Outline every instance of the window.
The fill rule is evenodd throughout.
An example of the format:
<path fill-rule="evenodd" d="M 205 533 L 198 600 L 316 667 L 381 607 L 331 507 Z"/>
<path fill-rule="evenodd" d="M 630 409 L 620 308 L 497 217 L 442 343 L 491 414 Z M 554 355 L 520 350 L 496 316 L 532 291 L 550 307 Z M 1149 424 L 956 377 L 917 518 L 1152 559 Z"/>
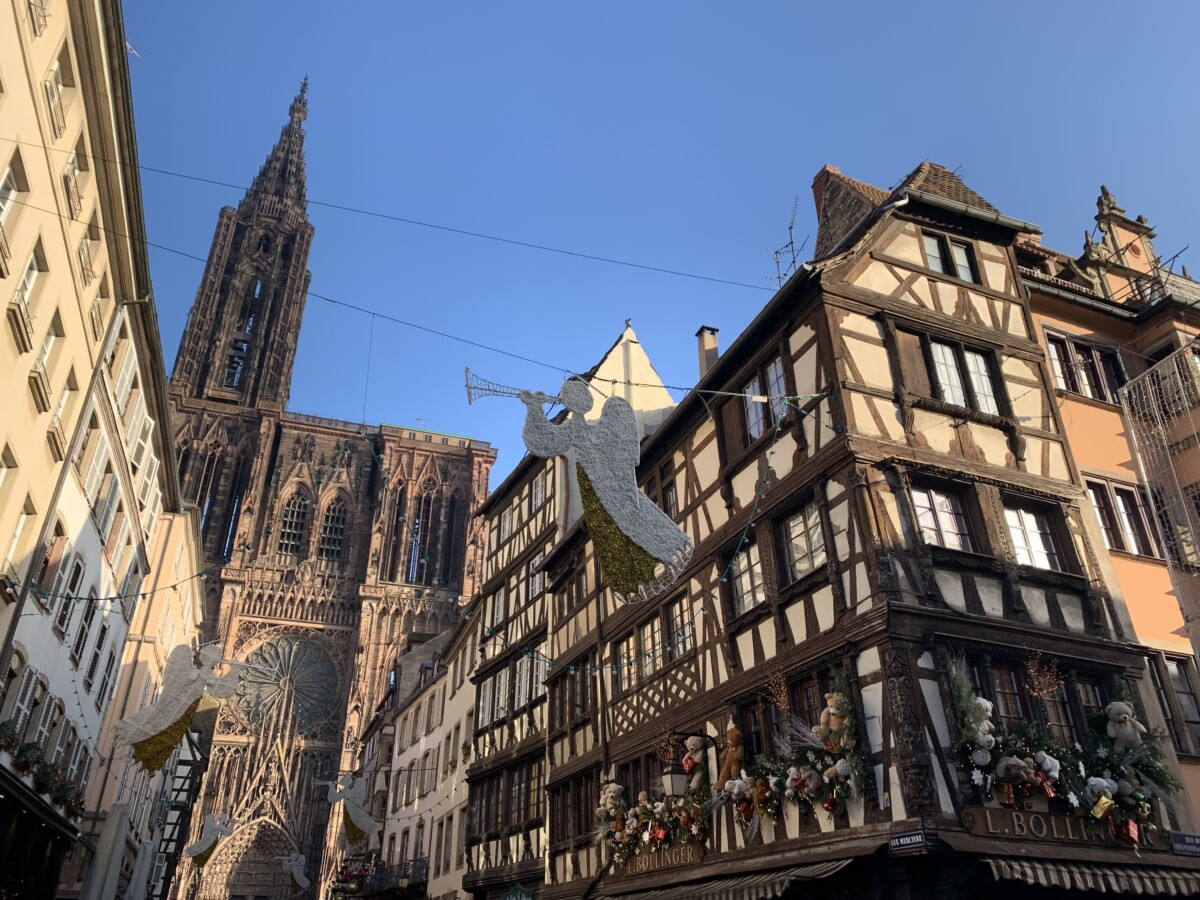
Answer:
<path fill-rule="evenodd" d="M 452 850 L 454 839 L 454 819 L 452 813 L 445 818 L 445 831 L 446 835 L 443 847 L 443 853 L 441 866 L 442 872 L 449 872 L 451 866 Z"/>
<path fill-rule="evenodd" d="M 745 543 L 732 559 L 729 577 L 730 589 L 735 617 L 763 603 L 766 597 L 762 579 L 761 562 L 757 542 L 750 541 Z"/>
<path fill-rule="evenodd" d="M 695 648 L 695 627 L 690 598 L 685 594 L 665 604 L 663 608 L 663 629 L 667 658 L 672 661 L 680 658 Z"/>
<path fill-rule="evenodd" d="M 1078 739 L 1079 735 L 1069 701 L 1067 688 L 1064 682 L 1055 692 L 1039 697 L 1045 715 L 1047 728 L 1051 735 L 1064 746 L 1068 746 Z"/>
<path fill-rule="evenodd" d="M 973 552 L 976 548 L 962 499 L 958 494 L 932 488 L 912 487 L 911 494 L 919 528 L 926 543 Z"/>
<path fill-rule="evenodd" d="M 1058 389 L 1114 404 L 1119 403 L 1118 391 L 1127 381 L 1118 348 L 1104 346 L 1062 335 L 1046 333 L 1048 355 L 1055 383 Z"/>
<path fill-rule="evenodd" d="M 318 557 L 323 560 L 337 561 L 341 559 L 343 546 L 343 541 L 347 519 L 346 503 L 338 498 L 326 508 L 318 548 Z"/>
<path fill-rule="evenodd" d="M 513 680 L 513 710 L 521 710 L 530 700 L 529 692 L 532 661 L 529 656 L 523 654 L 517 658 L 515 665 L 515 672 Z"/>
<path fill-rule="evenodd" d="M 631 634 L 616 643 L 614 650 L 614 660 L 617 692 L 629 690 L 635 683 L 638 663 L 637 654 L 637 642 L 636 635 Z"/>
<path fill-rule="evenodd" d="M 573 574 L 569 576 L 559 591 L 564 603 L 564 614 L 568 614 L 582 606 L 588 595 L 588 577 L 584 556 L 579 553 L 568 567 Z"/>
<path fill-rule="evenodd" d="M 670 466 L 664 466 L 660 472 L 660 505 L 664 513 L 672 519 L 676 518 L 678 511 L 678 501 L 675 481 Z"/>
<path fill-rule="evenodd" d="M 769 360 L 742 385 L 741 414 L 745 443 L 753 443 L 786 415 L 788 402 L 786 382 L 782 357 L 776 356 Z M 731 412 L 733 407 L 726 407 Z"/>
<path fill-rule="evenodd" d="M 529 565 L 528 586 L 528 600 L 534 600 L 541 596 L 544 590 L 544 573 L 542 570 L 543 554 L 539 553 L 532 560 Z"/>
<path fill-rule="evenodd" d="M 1184 752 L 1195 754 L 1200 753 L 1200 701 L 1189 671 L 1190 663 L 1186 660 L 1159 657 L 1158 661 L 1165 670 L 1166 680 L 1153 660 L 1149 660 L 1152 676 L 1159 694 L 1160 703 L 1176 748 Z M 1174 716 L 1172 698 L 1178 707 L 1179 717 Z"/>
<path fill-rule="evenodd" d="M 930 341 L 930 352 L 934 365 L 935 384 L 945 402 L 999 416 L 995 386 L 988 357 L 979 351 L 964 348 L 960 345 L 941 341 Z"/>
<path fill-rule="evenodd" d="M 1025 672 L 1018 666 L 1006 663 L 992 663 L 991 674 L 995 698 L 995 707 L 994 714 L 1005 730 L 1017 725 L 1027 724 L 1030 720 L 1030 707 L 1024 684 Z"/>
<path fill-rule="evenodd" d="M 512 509 L 506 509 L 501 513 L 499 529 L 499 539 L 502 543 L 508 540 L 512 533 Z"/>
<path fill-rule="evenodd" d="M 59 601 L 59 607 L 54 626 L 64 635 L 67 633 L 73 611 L 83 579 L 85 568 L 82 560 L 74 560 L 71 565 L 70 574 L 66 581 L 64 592 Z"/>
<path fill-rule="evenodd" d="M 1011 506 L 1006 503 L 1004 512 L 1006 522 L 1016 558 L 1020 564 L 1034 567 L 1062 571 L 1063 564 L 1051 526 L 1050 514 L 1043 510 Z"/>
<path fill-rule="evenodd" d="M 8 574 L 15 576 L 18 572 L 21 562 L 21 554 L 27 527 L 36 514 L 36 508 L 31 497 L 27 495 L 18 515 L 13 535 L 7 552 L 6 563 L 9 570 Z"/>
<path fill-rule="evenodd" d="M 307 523 L 309 502 L 306 494 L 297 491 L 288 501 L 284 508 L 280 522 L 280 532 L 277 547 L 277 551 L 281 554 L 292 556 L 298 555 L 304 543 Z"/>
<path fill-rule="evenodd" d="M 827 706 L 823 695 L 829 690 L 830 684 L 829 672 L 825 671 L 810 675 L 792 683 L 789 690 L 791 703 L 795 714 L 810 727 L 816 727 L 820 722 L 821 711 Z"/>
<path fill-rule="evenodd" d="M 72 647 L 71 658 L 77 665 L 86 647 L 97 609 L 97 598 L 90 593 L 85 602 L 79 629 Z"/>
<path fill-rule="evenodd" d="M 592 713 L 594 700 L 593 673 L 596 666 L 595 655 L 590 653 L 579 658 L 565 667 L 566 674 L 555 682 L 552 689 L 551 728 L 555 729 L 567 727 Z"/>
<path fill-rule="evenodd" d="M 46 30 L 49 15 L 47 7 L 49 0 L 28 0 L 28 5 L 30 16 L 30 23 L 32 32 L 35 38 L 39 36 Z"/>
<path fill-rule="evenodd" d="M 19 169 L 18 171 L 19 161 L 15 156 L 13 161 L 0 178 L 0 226 L 2 226 L 18 203 L 18 195 L 24 192 L 18 181 Z"/>
<path fill-rule="evenodd" d="M 492 678 L 486 678 L 480 682 L 478 690 L 476 728 L 484 728 L 492 722 Z"/>
<path fill-rule="evenodd" d="M 642 674 L 643 680 L 647 680 L 661 667 L 664 654 L 661 629 L 661 620 L 657 614 L 640 627 L 640 643 Z"/>
<path fill-rule="evenodd" d="M 625 787 L 625 795 L 630 798 L 628 802 L 632 805 L 636 803 L 637 797 L 641 792 L 654 793 L 655 782 L 661 778 L 661 761 L 657 753 L 650 753 L 636 758 L 618 767 L 617 781 Z"/>
<path fill-rule="evenodd" d="M 544 504 L 546 497 L 546 474 L 544 470 L 536 474 L 532 483 L 531 494 L 531 510 L 537 510 Z"/>
<path fill-rule="evenodd" d="M 510 670 L 506 667 L 496 673 L 494 690 L 495 698 L 495 713 L 493 722 L 507 717 L 509 711 L 510 697 L 509 691 L 510 679 Z"/>
<path fill-rule="evenodd" d="M 948 240 L 945 236 L 925 233 L 922 237 L 928 267 L 936 272 L 974 283 L 980 283 L 970 245 L 964 241 Z"/>
<path fill-rule="evenodd" d="M 68 158 L 62 176 L 63 189 L 72 218 L 78 219 L 82 211 L 82 195 L 79 182 L 79 177 L 81 169 L 77 153 L 72 153 Z"/>
<path fill-rule="evenodd" d="M 505 619 L 507 615 L 506 601 L 507 597 L 507 588 L 501 585 L 493 596 L 491 624 L 495 626 L 499 625 Z"/>
<path fill-rule="evenodd" d="M 771 742 L 772 736 L 777 732 L 779 723 L 779 710 L 765 699 L 759 699 L 739 707 L 744 741 L 744 747 L 748 761 L 761 754 L 772 752 Z"/>
<path fill-rule="evenodd" d="M 785 583 L 791 584 L 824 565 L 826 560 L 824 540 L 818 504 L 814 501 L 809 503 L 801 509 L 784 520 L 782 526 L 785 560 L 784 577 Z"/>
<path fill-rule="evenodd" d="M 1088 479 L 1086 483 L 1087 491 L 1101 525 L 1106 546 L 1111 549 L 1149 556 L 1157 555 L 1148 504 L 1138 488 L 1097 479 Z"/>
<path fill-rule="evenodd" d="M 52 67 L 44 83 L 44 88 L 52 130 L 55 138 L 61 137 L 65 130 L 66 126 L 63 104 L 63 91 L 67 84 L 67 80 L 64 76 L 61 60 Z"/>
<path fill-rule="evenodd" d="M 590 835 L 594 825 L 594 812 L 599 792 L 597 773 L 591 772 L 576 778 L 556 789 L 551 796 L 551 824 L 549 840 L 553 843 L 558 843 Z M 626 795 L 630 794 L 627 786 Z M 636 800 L 636 793 L 632 795 Z"/>
<path fill-rule="evenodd" d="M 107 623 L 102 623 L 99 630 L 98 635 L 89 664 L 86 669 L 84 680 L 84 686 L 85 690 L 89 690 L 94 681 L 104 649 L 104 645 L 106 641 L 109 627 Z"/>

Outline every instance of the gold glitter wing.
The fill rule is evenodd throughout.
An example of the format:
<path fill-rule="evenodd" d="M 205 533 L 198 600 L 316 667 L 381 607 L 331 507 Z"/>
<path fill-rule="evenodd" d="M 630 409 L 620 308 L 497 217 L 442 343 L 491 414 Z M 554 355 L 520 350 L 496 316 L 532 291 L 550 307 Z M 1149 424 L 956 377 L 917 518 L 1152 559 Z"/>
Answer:
<path fill-rule="evenodd" d="M 133 758 L 148 772 L 158 772 L 164 767 L 172 752 L 184 736 L 200 703 L 200 698 L 197 698 L 180 718 L 165 729 L 157 734 L 131 745 Z"/>

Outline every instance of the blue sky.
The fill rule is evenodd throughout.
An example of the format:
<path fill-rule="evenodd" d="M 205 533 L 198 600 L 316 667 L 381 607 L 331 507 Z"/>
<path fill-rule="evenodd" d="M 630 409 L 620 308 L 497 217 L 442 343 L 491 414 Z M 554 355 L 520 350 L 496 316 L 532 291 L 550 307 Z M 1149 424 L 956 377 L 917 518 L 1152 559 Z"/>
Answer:
<path fill-rule="evenodd" d="M 309 199 L 748 284 L 737 287 L 567 257 L 315 206 L 311 290 L 564 368 L 586 370 L 612 342 L 628 316 L 666 383 L 689 386 L 697 379 L 694 331 L 702 324 L 717 326 L 727 347 L 770 296 L 776 269 L 769 249 L 783 245 L 796 196 L 798 241 L 815 231 L 810 182 L 823 163 L 887 188 L 926 158 L 945 164 L 1004 213 L 1042 225 L 1048 245 L 1078 253 L 1102 182 L 1133 215 L 1144 213 L 1159 232 L 1156 248 L 1165 259 L 1195 240 L 1200 168 L 1196 167 L 1199 4 L 873 3 L 850 4 L 671 2 L 421 3 L 211 2 L 191 5 L 129 0 L 124 4 L 142 164 L 246 186 L 274 142 L 302 76 L 311 77 L 307 156 Z M 554 392 L 560 373 L 377 320 L 308 300 L 291 395 L 291 410 L 359 421 L 393 422 L 490 440 L 500 450 L 493 486 L 521 457 L 519 403 L 492 399 L 468 407 L 461 383 L 465 365 L 496 381 Z M 143 172 L 149 240 L 204 257 L 220 206 L 238 202 L 240 191 Z M 152 272 L 169 367 L 203 266 L 152 248 Z M 1200 242 L 1179 259 L 1200 272 Z"/>

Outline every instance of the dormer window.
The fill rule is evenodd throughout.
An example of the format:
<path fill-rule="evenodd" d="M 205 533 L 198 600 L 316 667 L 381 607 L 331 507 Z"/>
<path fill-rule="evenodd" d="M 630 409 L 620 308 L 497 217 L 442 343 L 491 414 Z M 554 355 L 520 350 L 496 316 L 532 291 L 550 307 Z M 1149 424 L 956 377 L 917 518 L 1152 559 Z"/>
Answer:
<path fill-rule="evenodd" d="M 949 240 L 941 235 L 923 233 L 922 238 L 928 267 L 939 273 L 974 283 L 980 283 L 970 245 L 961 241 Z"/>

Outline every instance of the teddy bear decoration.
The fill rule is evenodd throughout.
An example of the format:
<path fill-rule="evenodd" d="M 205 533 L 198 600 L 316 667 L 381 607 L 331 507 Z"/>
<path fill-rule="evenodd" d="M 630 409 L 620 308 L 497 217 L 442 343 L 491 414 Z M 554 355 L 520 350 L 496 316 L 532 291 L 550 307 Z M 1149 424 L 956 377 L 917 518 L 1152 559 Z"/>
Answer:
<path fill-rule="evenodd" d="M 1134 718 L 1135 709 L 1127 702 L 1117 700 L 1109 703 L 1104 710 L 1108 722 L 1106 727 L 1107 735 L 1113 742 L 1113 751 L 1126 752 L 1143 744 L 1142 735 L 1147 733 L 1147 728 Z"/>
<path fill-rule="evenodd" d="M 688 737 L 685 741 L 685 750 L 682 761 L 682 766 L 685 773 L 689 778 L 688 786 L 690 790 L 698 790 L 703 784 L 706 773 L 704 746 L 704 738 L 694 735 Z"/>

